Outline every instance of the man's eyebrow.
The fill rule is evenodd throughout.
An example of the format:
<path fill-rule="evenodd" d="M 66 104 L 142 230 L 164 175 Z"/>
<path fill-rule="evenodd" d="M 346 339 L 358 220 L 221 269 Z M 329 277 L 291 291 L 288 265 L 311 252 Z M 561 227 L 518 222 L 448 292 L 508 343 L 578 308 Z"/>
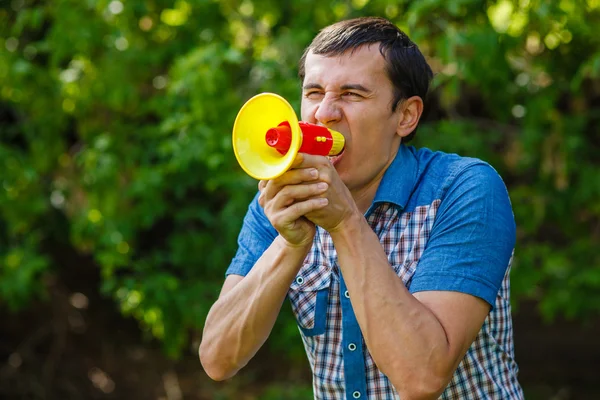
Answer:
<path fill-rule="evenodd" d="M 303 90 L 314 89 L 323 89 L 323 88 L 320 84 L 314 83 L 308 83 L 303 86 Z"/>
<path fill-rule="evenodd" d="M 341 90 L 358 90 L 364 92 L 369 93 L 372 91 L 371 90 L 360 84 L 345 84 L 340 87 Z M 316 83 L 308 83 L 303 86 L 303 90 L 316 89 L 323 89 L 323 88 L 320 84 Z"/>
<path fill-rule="evenodd" d="M 371 91 L 371 90 L 360 84 L 346 84 L 341 86 L 341 90 L 356 90 L 368 93 L 372 92 Z"/>

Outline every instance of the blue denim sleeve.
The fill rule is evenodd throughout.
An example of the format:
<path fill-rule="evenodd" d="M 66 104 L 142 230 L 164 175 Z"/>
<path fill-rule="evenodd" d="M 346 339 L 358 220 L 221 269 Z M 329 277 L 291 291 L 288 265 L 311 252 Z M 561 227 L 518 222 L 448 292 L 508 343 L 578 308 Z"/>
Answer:
<path fill-rule="evenodd" d="M 466 293 L 483 299 L 493 307 L 512 255 L 516 239 L 516 230 L 513 212 L 507 190 L 502 180 L 495 170 L 487 164 L 481 163 L 467 166 L 450 184 L 440 204 L 428 242 L 418 263 L 409 289 L 411 293 L 422 291 L 456 291 Z"/>
<path fill-rule="evenodd" d="M 243 222 L 241 230 L 238 237 L 238 248 L 236 253 L 226 272 L 226 276 L 233 274 L 244 276 L 248 273 L 267 248 L 269 247 L 277 235 L 277 231 L 271 225 L 258 202 L 258 192 L 249 206 Z"/>

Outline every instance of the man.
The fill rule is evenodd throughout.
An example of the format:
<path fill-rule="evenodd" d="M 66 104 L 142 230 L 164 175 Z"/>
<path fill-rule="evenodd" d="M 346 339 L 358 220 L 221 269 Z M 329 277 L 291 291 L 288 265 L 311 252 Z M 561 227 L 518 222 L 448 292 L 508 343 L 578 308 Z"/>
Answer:
<path fill-rule="evenodd" d="M 362 18 L 339 22 L 322 30 L 305 52 L 299 64 L 302 83 L 301 119 L 320 124 L 344 134 L 346 147 L 342 155 L 332 159 L 300 153 L 292 169 L 277 179 L 259 182 L 259 192 L 250 206 L 240 235 L 238 252 L 230 265 L 221 294 L 209 312 L 200 349 L 201 362 L 209 376 L 219 381 L 233 376 L 255 355 L 270 333 L 286 295 L 291 300 L 313 373 L 315 399 L 463 399 L 521 399 L 523 394 L 516 378 L 509 297 L 509 272 L 515 240 L 514 219 L 505 185 L 495 171 L 483 161 L 405 146 L 417 128 L 432 73 L 421 53 L 404 33 L 382 18 Z"/>

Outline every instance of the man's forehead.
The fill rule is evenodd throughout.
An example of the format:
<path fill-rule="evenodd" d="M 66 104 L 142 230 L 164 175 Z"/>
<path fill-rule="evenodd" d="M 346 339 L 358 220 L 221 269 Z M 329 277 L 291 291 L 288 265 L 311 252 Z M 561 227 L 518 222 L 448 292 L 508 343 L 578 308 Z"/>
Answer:
<path fill-rule="evenodd" d="M 306 59 L 316 60 L 321 59 L 332 59 L 341 62 L 361 58 L 370 58 L 383 59 L 383 55 L 381 53 L 379 43 L 369 43 L 371 44 L 366 44 L 346 50 L 342 53 L 332 54 L 316 54 L 312 48 L 308 51 Z"/>
<path fill-rule="evenodd" d="M 385 76 L 385 60 L 379 51 L 378 46 L 371 45 L 349 50 L 339 55 L 327 55 L 315 54 L 311 51 L 308 52 L 305 61 L 305 82 L 314 79 L 342 79 L 346 80 L 350 78 L 356 81 L 365 81 L 376 80 Z"/>

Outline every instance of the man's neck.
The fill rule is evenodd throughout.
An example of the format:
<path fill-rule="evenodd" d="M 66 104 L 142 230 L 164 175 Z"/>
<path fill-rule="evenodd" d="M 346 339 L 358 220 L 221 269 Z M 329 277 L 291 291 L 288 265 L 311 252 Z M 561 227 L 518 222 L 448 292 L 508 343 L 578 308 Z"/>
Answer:
<path fill-rule="evenodd" d="M 366 185 L 360 188 L 355 190 L 351 190 L 351 193 L 356 205 L 362 214 L 365 214 L 368 209 L 369 209 L 375 198 L 377 191 L 385 173 L 392 163 L 397 155 L 398 149 L 397 149 L 396 153 L 392 156 L 386 166 L 379 172 L 377 176 Z"/>
<path fill-rule="evenodd" d="M 365 186 L 355 191 L 351 191 L 352 196 L 358 208 L 362 214 L 365 214 L 371 205 L 375 197 L 378 188 L 384 175 L 385 169 L 374 179 Z"/>

